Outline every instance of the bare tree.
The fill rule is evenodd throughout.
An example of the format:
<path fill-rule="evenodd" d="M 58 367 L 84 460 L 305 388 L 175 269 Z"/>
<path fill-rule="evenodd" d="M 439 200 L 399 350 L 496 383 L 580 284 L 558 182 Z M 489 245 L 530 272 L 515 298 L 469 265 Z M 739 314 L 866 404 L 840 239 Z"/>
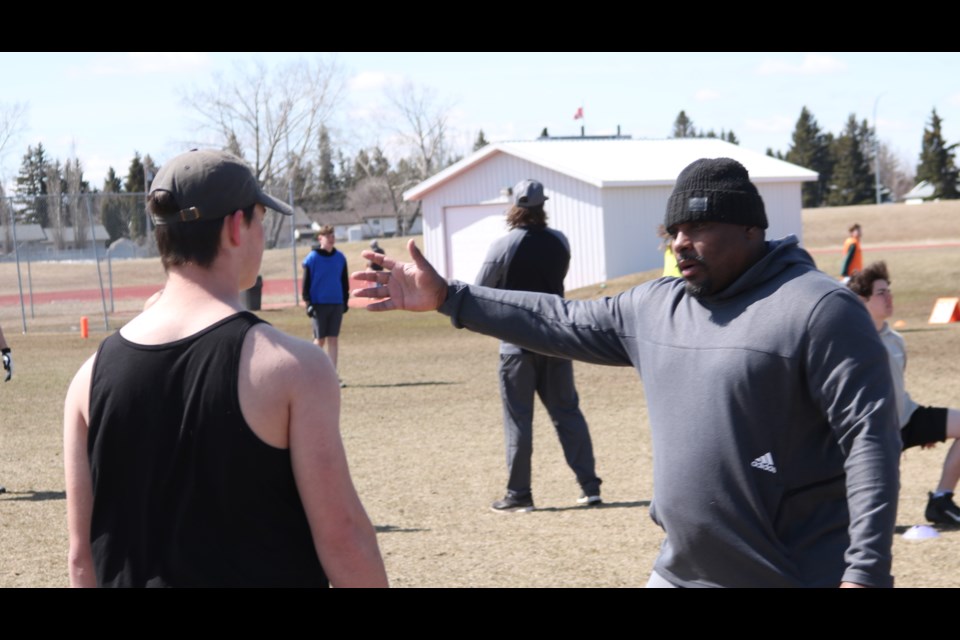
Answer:
<path fill-rule="evenodd" d="M 89 226 L 86 211 L 81 211 L 81 193 L 82 171 L 79 160 L 76 158 L 68 159 L 64 167 L 64 180 L 66 184 L 68 208 L 73 225 L 73 229 L 75 248 L 80 249 L 86 248 L 87 244 Z"/>
<path fill-rule="evenodd" d="M 910 162 L 900 157 L 884 142 L 879 143 L 879 177 L 882 185 L 889 193 L 891 201 L 897 202 L 899 198 L 913 188 L 915 181 L 915 176 L 912 170 Z"/>
<path fill-rule="evenodd" d="M 14 103 L 10 104 L 0 103 L 0 160 L 1 162 L 9 146 L 22 132 L 25 126 L 26 111 L 27 109 L 25 103 Z M 4 252 L 10 252 L 13 247 L 11 230 L 8 222 L 9 212 L 2 183 L 0 185 L 0 227 L 2 231 Z"/>
<path fill-rule="evenodd" d="M 187 96 L 187 103 L 195 110 L 201 121 L 201 127 L 223 148 L 242 153 L 245 159 L 252 164 L 258 180 L 265 188 L 285 193 L 293 162 L 311 155 L 319 139 L 318 132 L 321 125 L 329 121 L 342 100 L 345 83 L 342 70 L 335 60 L 301 59 L 269 69 L 262 61 L 237 64 L 233 77 L 216 75 L 210 87 L 196 90 Z M 271 223 L 271 246 L 275 245 L 281 229 L 282 217 L 275 214 Z"/>
<path fill-rule="evenodd" d="M 65 244 L 63 231 L 66 225 L 65 217 L 62 204 L 62 196 L 61 173 L 59 161 L 56 160 L 47 164 L 45 169 L 47 181 L 47 196 L 36 196 L 40 198 L 46 198 L 48 210 L 49 220 L 54 238 L 54 244 L 57 250 L 62 250 Z"/>
<path fill-rule="evenodd" d="M 10 253 L 13 249 L 13 243 L 11 225 L 7 223 L 11 216 L 11 212 L 2 183 L 0 181 L 0 229 L 2 229 L 3 243 L 3 253 Z"/>
<path fill-rule="evenodd" d="M 454 161 L 449 147 L 451 135 L 449 119 L 453 104 L 439 98 L 433 89 L 406 82 L 398 90 L 386 91 L 387 102 L 394 114 L 394 123 L 392 130 L 408 154 L 398 165 L 393 182 L 394 196 L 402 201 L 403 191 L 428 178 Z M 395 207 L 397 214 L 398 233 L 403 234 L 411 227 L 420 213 L 420 202 L 408 212 L 403 211 L 406 207 Z"/>
<path fill-rule="evenodd" d="M 433 89 L 417 86 L 407 81 L 398 91 L 387 91 L 388 102 L 397 115 L 398 121 L 393 130 L 399 137 L 413 152 L 410 156 L 413 161 L 413 166 L 421 179 L 425 179 L 443 167 L 448 154 L 448 125 L 449 115 L 452 105 L 442 102 Z"/>
<path fill-rule="evenodd" d="M 346 204 L 348 209 L 368 213 L 385 215 L 389 212 L 396 220 L 397 235 L 403 235 L 419 212 L 419 202 L 413 203 L 404 201 L 402 192 L 418 183 L 420 179 L 414 173 L 409 162 L 403 159 L 399 162 L 397 167 L 392 168 L 378 145 L 368 151 L 362 150 L 355 159 L 356 183 L 347 196 Z"/>
<path fill-rule="evenodd" d="M 8 145 L 14 141 L 24 129 L 27 109 L 26 104 L 22 103 L 0 103 L 0 159 L 1 159 Z"/>

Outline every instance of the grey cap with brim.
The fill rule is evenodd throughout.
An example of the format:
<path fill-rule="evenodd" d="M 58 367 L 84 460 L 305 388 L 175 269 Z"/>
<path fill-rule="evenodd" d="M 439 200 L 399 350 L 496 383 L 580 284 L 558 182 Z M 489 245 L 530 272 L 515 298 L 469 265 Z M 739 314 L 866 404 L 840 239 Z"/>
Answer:
<path fill-rule="evenodd" d="M 514 204 L 519 207 L 528 208 L 543 205 L 545 201 L 550 198 L 544 195 L 544 188 L 541 182 L 531 179 L 526 179 L 516 184 L 513 190 L 514 200 Z"/>
<path fill-rule="evenodd" d="M 172 215 L 152 215 L 154 222 L 159 225 L 177 222 L 219 219 L 257 203 L 286 215 L 292 215 L 293 211 L 289 205 L 263 192 L 249 166 L 239 157 L 224 151 L 195 149 L 171 159 L 159 171 L 150 186 L 150 193 L 165 191 L 171 195 L 181 209 Z"/>

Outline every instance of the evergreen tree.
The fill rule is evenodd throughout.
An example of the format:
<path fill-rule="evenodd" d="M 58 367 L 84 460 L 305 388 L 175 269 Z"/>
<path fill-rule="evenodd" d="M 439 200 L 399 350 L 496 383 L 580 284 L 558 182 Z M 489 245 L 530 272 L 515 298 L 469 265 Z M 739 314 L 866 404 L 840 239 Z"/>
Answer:
<path fill-rule="evenodd" d="M 139 200 L 131 198 L 126 201 L 127 206 L 124 215 L 130 238 L 137 239 L 143 238 L 146 234 L 146 221 L 143 208 L 138 205 Z M 144 166 L 139 152 L 135 151 L 130 163 L 124 183 L 124 190 L 131 194 L 141 194 L 146 192 L 145 183 Z"/>
<path fill-rule="evenodd" d="M 124 218 L 124 211 L 123 204 L 119 195 L 122 189 L 122 183 L 112 166 L 108 170 L 103 186 L 103 194 L 100 213 L 101 222 L 109 235 L 109 241 L 112 242 L 124 236 L 127 230 Z"/>
<path fill-rule="evenodd" d="M 123 188 L 120 178 L 116 174 L 114 169 L 111 165 L 108 169 L 106 177 L 104 181 L 103 190 L 104 193 L 113 193 L 117 194 L 121 192 Z"/>
<path fill-rule="evenodd" d="M 478 134 L 473 146 L 473 152 L 477 151 L 485 146 L 489 144 L 484 135 L 482 128 Z"/>
<path fill-rule="evenodd" d="M 368 151 L 361 149 L 356 158 L 354 172 L 357 181 L 364 178 L 371 177 L 383 177 L 387 175 L 390 169 L 390 164 L 379 147 L 374 147 Z"/>
<path fill-rule="evenodd" d="M 28 152 L 24 155 L 19 173 L 16 179 L 15 192 L 20 196 L 27 196 L 21 215 L 24 222 L 31 224 L 38 224 L 44 227 L 49 227 L 49 216 L 47 202 L 42 196 L 47 196 L 47 166 L 49 162 L 43 144 L 39 142 L 36 148 L 28 146 Z"/>
<path fill-rule="evenodd" d="M 353 164 L 345 154 L 340 150 L 338 150 L 338 174 L 340 178 L 341 187 L 344 192 L 344 194 L 352 188 L 356 182 L 356 177 L 353 170 Z"/>
<path fill-rule="evenodd" d="M 693 121 L 686 115 L 685 111 L 681 110 L 676 119 L 673 126 L 673 138 L 683 138 L 696 137 L 696 131 L 693 125 Z"/>
<path fill-rule="evenodd" d="M 135 151 L 132 159 L 129 165 L 127 174 L 124 183 L 124 190 L 128 193 L 145 193 L 145 185 L 144 166 L 139 152 Z"/>
<path fill-rule="evenodd" d="M 782 159 L 805 168 L 818 172 L 819 176 L 817 182 L 805 182 L 802 187 L 802 206 L 809 208 L 824 205 L 833 171 L 833 163 L 827 136 L 823 134 L 812 113 L 804 106 L 798 119 L 792 137 L 792 143 L 786 154 Z"/>
<path fill-rule="evenodd" d="M 919 181 L 925 180 L 935 187 L 934 198 L 954 199 L 958 197 L 957 182 L 960 173 L 955 165 L 955 150 L 957 143 L 947 145 L 942 134 L 942 120 L 933 108 L 928 126 L 924 129 L 920 159 L 915 178 Z"/>
<path fill-rule="evenodd" d="M 721 139 L 724 139 L 728 142 L 734 144 L 739 145 L 739 139 L 737 138 L 732 130 L 731 130 L 726 133 L 726 139 L 721 132 Z"/>
<path fill-rule="evenodd" d="M 321 193 L 320 200 L 323 210 L 339 210 L 343 208 L 345 198 L 341 185 L 336 173 L 333 161 L 333 153 L 327 128 L 321 124 L 319 135 L 318 151 L 319 159 L 319 189 Z"/>
<path fill-rule="evenodd" d="M 875 177 L 869 166 L 869 156 L 861 146 L 866 137 L 864 131 L 865 126 L 858 125 L 855 115 L 851 113 L 843 132 L 835 141 L 831 148 L 834 161 L 832 181 L 826 203 L 832 206 L 867 204 L 875 201 Z"/>
<path fill-rule="evenodd" d="M 549 138 L 548 128 L 544 127 L 539 137 L 542 138 Z"/>

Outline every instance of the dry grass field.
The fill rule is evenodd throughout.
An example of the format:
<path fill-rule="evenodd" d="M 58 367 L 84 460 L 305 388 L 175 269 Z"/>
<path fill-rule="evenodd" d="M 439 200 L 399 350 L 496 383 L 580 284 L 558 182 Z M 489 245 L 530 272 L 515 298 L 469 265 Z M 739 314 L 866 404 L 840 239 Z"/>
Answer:
<path fill-rule="evenodd" d="M 536 415 L 533 487 L 538 510 L 529 514 L 502 515 L 489 512 L 488 503 L 502 495 L 505 476 L 495 340 L 456 330 L 440 314 L 377 314 L 354 308 L 345 318 L 341 342 L 341 374 L 349 386 L 343 390 L 342 429 L 354 479 L 376 528 L 391 582 L 398 587 L 636 587 L 645 584 L 662 536 L 648 516 L 652 478 L 645 404 L 641 383 L 631 369 L 576 364 L 576 374 L 584 411 L 591 428 L 606 505 L 593 510 L 575 506 L 578 489 L 542 408 Z M 71 375 L 105 335 L 98 300 L 93 303 L 44 303 L 26 336 L 20 333 L 20 307 L 0 304 L 0 321 L 15 353 L 14 381 L 0 385 L 0 482 L 9 491 L 0 497 L 0 587 L 60 587 L 66 585 L 65 505 L 61 445 L 62 400 Z M 936 297 L 960 295 L 960 247 L 908 248 L 890 246 L 960 240 L 960 202 L 943 205 L 865 207 L 804 211 L 804 242 L 824 270 L 836 273 L 846 227 L 855 220 L 864 226 L 865 260 L 886 259 L 891 269 L 897 309 L 910 354 L 906 385 L 921 404 L 960 406 L 960 324 L 932 325 L 926 323 Z M 960 587 L 960 529 L 940 529 L 939 539 L 917 542 L 896 537 L 894 571 L 901 587 Z M 922 521 L 927 492 L 936 485 L 945 446 L 911 451 L 903 457 L 898 533 Z M 38 263 L 31 266 L 34 291 L 96 287 L 95 268 L 84 264 L 52 267 Z M 160 286 L 164 278 L 156 260 L 113 264 L 114 284 Z M 301 307 L 265 308 L 261 316 L 293 335 L 309 338 L 309 325 Z M 570 293 L 583 298 L 614 293 L 656 275 L 650 271 Z M 292 278 L 294 268 L 289 252 L 268 252 L 263 267 L 264 279 Z M 109 321 L 111 331 L 127 322 L 144 300 L 118 301 Z M 16 273 L 6 264 L 0 265 L 0 296 L 16 293 Z M 339 246 L 358 269 L 361 243 L 343 243 Z M 78 337 L 77 318 L 91 315 L 91 338 Z M 264 296 L 265 305 L 294 301 L 292 293 Z M 393 238 L 380 244 L 396 254 L 405 241 Z"/>

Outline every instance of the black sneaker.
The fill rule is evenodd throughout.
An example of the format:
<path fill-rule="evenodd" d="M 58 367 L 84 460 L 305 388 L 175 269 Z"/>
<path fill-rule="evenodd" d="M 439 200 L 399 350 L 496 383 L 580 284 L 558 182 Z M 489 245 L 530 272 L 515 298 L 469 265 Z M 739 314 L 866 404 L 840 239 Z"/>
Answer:
<path fill-rule="evenodd" d="M 933 493 L 929 493 L 929 498 L 925 513 L 926 519 L 932 523 L 939 524 L 960 525 L 960 508 L 953 501 L 953 493 L 949 492 L 940 497 L 934 497 Z"/>
<path fill-rule="evenodd" d="M 491 505 L 491 509 L 495 512 L 501 513 L 530 512 L 534 510 L 534 506 L 532 496 L 528 496 L 524 498 L 519 498 L 508 493 L 504 498 L 495 502 Z"/>
<path fill-rule="evenodd" d="M 600 495 L 589 495 L 589 496 L 584 493 L 583 492 L 577 500 L 577 504 L 588 506 L 597 506 L 602 504 L 602 500 Z"/>

